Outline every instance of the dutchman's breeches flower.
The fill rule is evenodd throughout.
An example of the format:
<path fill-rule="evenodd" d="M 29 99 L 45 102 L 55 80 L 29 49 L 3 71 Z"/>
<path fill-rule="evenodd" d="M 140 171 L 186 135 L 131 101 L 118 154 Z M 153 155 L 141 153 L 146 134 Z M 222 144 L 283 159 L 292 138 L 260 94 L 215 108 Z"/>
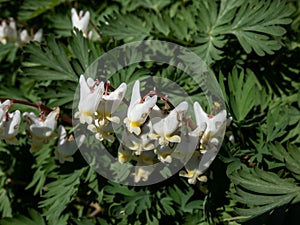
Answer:
<path fill-rule="evenodd" d="M 2 104 L 0 100 L 0 123 L 4 120 L 6 119 L 6 115 L 8 112 L 8 110 L 11 105 L 11 101 L 9 100 L 5 100 Z"/>
<path fill-rule="evenodd" d="M 27 30 L 22 30 L 20 33 L 19 44 L 22 45 L 31 41 L 35 41 L 40 42 L 42 41 L 43 30 L 41 29 L 39 29 L 35 34 L 31 36 L 32 35 L 29 35 Z"/>
<path fill-rule="evenodd" d="M 73 162 L 74 160 L 72 156 L 83 143 L 85 138 L 85 136 L 84 135 L 80 135 L 77 140 L 79 141 L 77 143 L 72 135 L 67 138 L 67 133 L 65 129 L 61 124 L 58 128 L 58 137 L 59 137 L 57 150 L 55 151 L 55 155 L 57 159 L 58 159 L 60 163 L 64 163 L 66 161 Z"/>
<path fill-rule="evenodd" d="M 83 36 L 87 38 L 91 39 L 91 37 L 92 33 L 88 31 L 88 26 L 90 18 L 90 14 L 89 11 L 85 12 L 85 13 L 81 10 L 78 16 L 76 9 L 74 8 L 71 9 L 71 14 L 72 26 L 83 32 Z"/>
<path fill-rule="evenodd" d="M 125 95 L 127 89 L 127 85 L 123 82 L 117 89 L 112 92 L 103 94 L 102 99 L 99 104 L 97 110 L 97 117 L 101 126 L 107 125 L 109 122 L 113 122 L 119 124 L 121 119 L 117 116 L 113 115 L 113 114 L 119 106 L 121 103 Z"/>
<path fill-rule="evenodd" d="M 145 98 L 145 100 L 142 100 L 140 93 L 140 82 L 137 80 L 134 85 L 133 88 L 130 104 L 128 108 L 127 115 L 127 116 L 124 120 L 124 122 L 129 132 L 138 135 L 141 133 L 141 126 L 144 124 L 152 109 L 155 105 L 157 100 L 157 96 L 149 97 Z"/>
<path fill-rule="evenodd" d="M 198 102 L 194 102 L 194 111 L 196 119 L 197 128 L 188 134 L 193 137 L 198 137 L 200 147 L 200 151 L 196 151 L 185 167 L 187 171 L 187 174 L 184 170 L 180 172 L 180 176 L 188 177 L 188 183 L 195 184 L 197 180 L 204 182 L 208 179 L 203 175 L 215 158 L 218 152 L 218 148 L 217 147 L 219 143 L 219 137 L 224 130 L 226 126 L 226 111 L 224 110 L 220 111 L 217 115 L 206 114 Z"/>
<path fill-rule="evenodd" d="M 7 22 L 3 20 L 1 23 L 0 28 L 0 42 L 3 44 L 7 44 L 8 42 L 12 42 L 12 43 L 17 41 L 18 37 L 17 29 L 16 28 L 16 24 L 14 20 L 12 19 L 11 18 L 9 24 L 5 23 Z"/>
<path fill-rule="evenodd" d="M 214 144 L 216 146 L 219 142 L 217 138 L 222 131 L 226 128 L 226 111 L 224 110 L 220 111 L 217 115 L 213 116 L 206 113 L 204 111 L 198 102 L 194 102 L 194 111 L 196 119 L 197 127 L 195 130 L 190 133 L 191 135 L 195 136 L 199 136 L 200 140 L 200 149 L 204 152 L 210 149 L 208 148 L 210 144 Z"/>
<path fill-rule="evenodd" d="M 188 108 L 188 103 L 186 102 L 182 102 L 169 113 L 166 117 L 162 119 L 157 117 L 156 118 L 152 118 L 151 121 L 153 124 L 153 130 L 154 132 L 149 134 L 150 139 L 158 140 L 159 145 L 164 146 L 168 146 L 170 142 L 173 143 L 179 143 L 181 140 L 180 136 L 176 135 L 173 135 L 174 132 L 178 130 L 181 126 L 183 117 L 186 112 Z"/>
<path fill-rule="evenodd" d="M 24 118 L 27 122 L 26 130 L 30 137 L 31 148 L 31 152 L 39 150 L 42 146 L 43 144 L 47 143 L 50 139 L 56 137 L 53 133 L 56 128 L 57 124 L 57 121 L 60 111 L 58 107 L 57 108 L 48 114 L 47 117 L 37 117 L 33 112 L 29 113 L 24 111 L 23 116 Z"/>
<path fill-rule="evenodd" d="M 95 114 L 102 97 L 104 90 L 104 84 L 102 81 L 99 85 L 96 81 L 94 81 L 90 78 L 86 81 L 83 75 L 81 75 L 79 80 L 80 84 L 80 97 L 79 101 L 78 110 L 75 114 L 75 118 L 79 118 L 80 119 L 80 123 L 84 124 L 85 123 L 91 124 L 95 118 Z"/>
<path fill-rule="evenodd" d="M 0 139 L 4 139 L 8 144 L 12 144 L 15 145 L 19 144 L 19 143 L 16 137 L 19 131 L 19 127 L 21 120 L 21 114 L 19 110 L 16 110 L 16 111 L 12 113 L 8 113 L 8 118 L 7 118 L 3 121 L 0 124 Z"/>

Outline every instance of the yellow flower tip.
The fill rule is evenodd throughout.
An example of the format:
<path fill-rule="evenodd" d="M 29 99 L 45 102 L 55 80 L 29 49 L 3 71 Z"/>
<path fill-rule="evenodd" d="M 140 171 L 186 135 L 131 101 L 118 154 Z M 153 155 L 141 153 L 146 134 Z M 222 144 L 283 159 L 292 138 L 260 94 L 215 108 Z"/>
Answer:
<path fill-rule="evenodd" d="M 200 143 L 204 145 L 206 145 L 208 143 L 212 136 L 210 132 L 206 133 L 208 132 L 205 132 L 202 137 Z"/>
<path fill-rule="evenodd" d="M 141 170 L 139 170 L 137 175 L 141 177 L 145 176 L 146 175 L 145 171 Z"/>
<path fill-rule="evenodd" d="M 176 143 L 180 143 L 181 141 L 181 137 L 177 135 L 170 136 L 172 135 L 168 134 L 164 137 L 170 142 Z"/>
<path fill-rule="evenodd" d="M 125 163 L 129 160 L 129 156 L 127 154 L 120 152 L 118 154 L 118 159 L 120 163 Z"/>
<path fill-rule="evenodd" d="M 134 134 L 139 135 L 141 133 L 141 129 L 140 128 L 141 124 L 138 122 L 132 121 L 130 122 L 130 126 L 129 131 L 132 133 L 136 133 Z"/>
<path fill-rule="evenodd" d="M 136 121 L 131 121 L 130 124 L 131 127 L 138 128 L 141 126 L 141 123 Z"/>
<path fill-rule="evenodd" d="M 190 178 L 194 176 L 195 172 L 194 174 L 194 171 L 188 171 L 187 176 L 187 177 L 191 177 Z"/>
<path fill-rule="evenodd" d="M 218 102 L 214 102 L 214 106 L 217 108 L 220 108 L 221 106 L 222 105 Z"/>

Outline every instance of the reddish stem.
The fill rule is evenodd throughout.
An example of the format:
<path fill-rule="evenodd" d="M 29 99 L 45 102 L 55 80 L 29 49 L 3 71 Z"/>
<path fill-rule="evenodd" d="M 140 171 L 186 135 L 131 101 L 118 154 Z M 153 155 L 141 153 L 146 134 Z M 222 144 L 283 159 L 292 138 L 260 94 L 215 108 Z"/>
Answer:
<path fill-rule="evenodd" d="M 7 98 L 0 98 L 0 100 L 1 102 L 6 100 L 10 100 L 12 104 L 19 104 L 26 105 L 37 108 L 41 112 L 41 116 L 43 116 L 44 112 L 45 114 L 49 114 L 49 113 L 54 110 L 40 103 L 32 103 L 27 101 L 15 99 Z M 59 114 L 59 118 L 63 120 L 63 121 L 72 125 L 76 125 L 76 122 L 69 117 L 63 114 Z"/>

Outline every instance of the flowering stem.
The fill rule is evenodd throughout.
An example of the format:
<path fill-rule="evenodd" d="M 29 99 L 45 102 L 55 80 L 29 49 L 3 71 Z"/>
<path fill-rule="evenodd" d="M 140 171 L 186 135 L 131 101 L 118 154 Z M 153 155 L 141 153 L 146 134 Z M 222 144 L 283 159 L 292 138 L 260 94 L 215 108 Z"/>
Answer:
<path fill-rule="evenodd" d="M 12 105 L 15 104 L 19 104 L 26 105 L 37 108 L 40 111 L 47 114 L 54 110 L 40 103 L 32 103 L 27 101 L 15 99 L 7 98 L 0 98 L 0 101 L 10 100 Z M 76 125 L 76 122 L 71 118 L 63 114 L 59 114 L 59 118 L 65 122 L 70 124 L 72 125 Z"/>

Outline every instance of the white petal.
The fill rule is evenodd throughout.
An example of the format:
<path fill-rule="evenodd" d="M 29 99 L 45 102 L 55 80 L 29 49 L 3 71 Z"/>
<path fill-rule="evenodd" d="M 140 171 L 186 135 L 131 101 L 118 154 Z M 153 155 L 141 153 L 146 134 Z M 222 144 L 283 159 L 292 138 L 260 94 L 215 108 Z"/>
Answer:
<path fill-rule="evenodd" d="M 208 116 L 204 111 L 198 102 L 195 102 L 194 105 L 194 111 L 196 119 L 196 122 L 197 126 L 202 126 L 203 122 L 207 122 L 208 118 Z"/>
<path fill-rule="evenodd" d="M 33 41 L 41 42 L 42 40 L 43 33 L 43 29 L 40 29 L 34 34 Z"/>
<path fill-rule="evenodd" d="M 130 104 L 128 110 L 129 111 L 131 111 L 133 106 L 140 102 L 141 98 L 140 93 L 140 83 L 138 79 L 134 84 L 132 91 L 131 99 Z"/>

